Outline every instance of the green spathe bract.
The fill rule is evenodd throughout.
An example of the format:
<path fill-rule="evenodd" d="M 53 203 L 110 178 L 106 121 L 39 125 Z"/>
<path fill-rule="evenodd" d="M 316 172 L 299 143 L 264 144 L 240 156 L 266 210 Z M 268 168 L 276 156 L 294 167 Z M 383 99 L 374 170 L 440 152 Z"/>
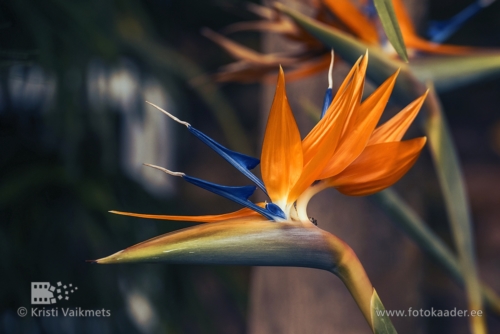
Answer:
<path fill-rule="evenodd" d="M 225 222 L 204 224 L 165 234 L 135 245 L 96 262 L 101 263 L 150 262 L 161 262 L 195 264 L 252 265 L 273 266 L 291 266 L 315 268 L 333 271 L 338 261 L 337 256 L 340 248 L 344 247 L 344 243 L 339 241 L 341 247 L 335 243 L 338 239 L 316 227 L 304 227 L 299 224 L 291 222 L 282 222 L 229 220 Z M 329 245 L 331 239 L 335 241 Z"/>
<path fill-rule="evenodd" d="M 125 249 L 110 256 L 94 261 L 100 264 L 135 263 L 168 263 L 267 266 L 283 266 L 306 267 L 326 270 L 332 272 L 342 280 L 353 296 L 373 331 L 374 329 L 371 306 L 374 289 L 361 264 L 351 248 L 337 237 L 311 224 L 305 225 L 300 222 L 271 222 L 259 218 L 255 219 L 238 219 L 199 225 L 159 236 Z M 381 330 L 376 333 L 386 333 Z"/>

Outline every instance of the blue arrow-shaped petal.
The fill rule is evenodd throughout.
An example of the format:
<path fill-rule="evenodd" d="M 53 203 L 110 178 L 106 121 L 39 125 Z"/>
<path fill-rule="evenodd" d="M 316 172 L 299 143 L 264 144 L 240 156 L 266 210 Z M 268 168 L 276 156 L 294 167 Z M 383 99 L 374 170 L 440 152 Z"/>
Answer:
<path fill-rule="evenodd" d="M 191 126 L 190 124 L 181 120 L 154 104 L 147 101 L 146 102 L 164 113 L 175 121 L 186 126 L 190 132 L 203 142 L 206 144 L 222 157 L 253 182 L 267 195 L 267 192 L 263 183 L 260 179 L 250 172 L 250 170 L 256 167 L 260 163 L 259 159 L 234 151 L 228 149 L 217 142 L 200 131 Z"/>
<path fill-rule="evenodd" d="M 206 144 L 227 161 L 258 186 L 263 191 L 267 194 L 265 187 L 262 181 L 252 173 L 251 174 L 250 170 L 256 167 L 260 162 L 260 160 L 256 158 L 237 152 L 228 149 L 217 142 L 200 131 L 189 125 L 187 127 L 190 132 L 199 139 Z"/>
<path fill-rule="evenodd" d="M 433 43 L 441 43 L 447 39 L 458 30 L 461 26 L 478 13 L 484 8 L 488 6 L 496 0 L 484 1 L 486 0 L 478 0 L 471 4 L 450 19 L 441 21 L 433 21 L 429 26 L 428 31 L 428 35 Z"/>
<path fill-rule="evenodd" d="M 328 88 L 325 93 L 322 110 L 320 118 L 321 119 L 325 116 L 326 112 L 328 109 L 331 103 L 333 98 L 332 89 L 330 88 Z"/>
<path fill-rule="evenodd" d="M 332 90 L 333 84 L 333 74 L 334 56 L 334 52 L 332 48 L 331 53 L 331 60 L 328 73 L 328 81 L 329 85 L 325 93 L 322 110 L 320 117 L 321 120 L 325 115 L 332 102 L 333 98 L 333 94 Z"/>
<path fill-rule="evenodd" d="M 256 188 L 255 186 L 240 186 L 236 187 L 232 186 L 226 186 L 220 185 L 183 174 L 182 176 L 187 182 L 226 198 L 251 209 L 261 214 L 268 219 L 273 221 L 277 218 L 281 218 L 285 219 L 283 212 L 278 207 L 279 211 L 277 211 L 273 206 L 270 210 L 262 208 L 249 201 L 248 199 L 254 192 Z M 278 213 L 281 211 L 281 215 Z"/>

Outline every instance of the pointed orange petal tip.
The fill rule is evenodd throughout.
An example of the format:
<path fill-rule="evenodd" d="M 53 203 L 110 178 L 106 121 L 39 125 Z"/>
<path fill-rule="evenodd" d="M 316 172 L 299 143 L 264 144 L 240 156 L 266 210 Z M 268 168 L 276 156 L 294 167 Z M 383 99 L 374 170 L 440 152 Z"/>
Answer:
<path fill-rule="evenodd" d="M 182 221 L 198 223 L 210 223 L 228 220 L 231 219 L 243 219 L 248 218 L 266 220 L 259 213 L 248 208 L 244 208 L 237 211 L 224 214 L 212 215 L 192 216 L 170 215 L 141 214 L 137 213 L 133 213 L 117 211 L 109 211 L 110 213 L 127 216 L 139 218 L 162 220 L 178 221 Z M 265 207 L 265 203 L 256 203 L 257 206 L 261 207 Z"/>
<path fill-rule="evenodd" d="M 285 82 L 285 75 L 282 65 L 280 64 L 279 66 L 278 81 L 279 82 L 283 83 L 284 86 Z M 286 95 L 286 92 L 285 93 Z"/>
<path fill-rule="evenodd" d="M 400 141 L 412 123 L 419 112 L 430 90 L 427 90 L 424 94 L 413 101 L 404 108 L 398 113 L 386 122 L 375 129 L 372 134 L 367 145 L 372 145 L 387 142 Z"/>
<path fill-rule="evenodd" d="M 428 95 L 430 91 L 430 89 L 429 87 L 423 95 L 424 101 Z"/>
<path fill-rule="evenodd" d="M 280 67 L 276 90 L 268 118 L 262 147 L 261 160 L 261 166 L 262 178 L 272 202 L 283 208 L 285 204 L 289 191 L 301 174 L 303 165 L 303 157 L 300 133 L 286 96 L 284 70 Z"/>

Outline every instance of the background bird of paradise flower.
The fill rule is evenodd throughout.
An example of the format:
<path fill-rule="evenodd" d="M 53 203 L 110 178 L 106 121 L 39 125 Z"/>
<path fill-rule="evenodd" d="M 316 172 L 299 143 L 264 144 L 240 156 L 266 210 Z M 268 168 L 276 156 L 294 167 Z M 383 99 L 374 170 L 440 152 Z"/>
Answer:
<path fill-rule="evenodd" d="M 166 198 L 127 166 L 133 161 L 142 160 L 141 155 L 124 159 L 126 143 L 145 146 L 147 134 L 138 124 L 159 123 L 139 103 L 128 98 L 163 87 L 156 95 L 172 101 L 178 111 L 189 113 L 183 117 L 227 145 L 250 153 L 258 149 L 250 144 L 260 139 L 255 103 L 258 86 L 225 86 L 222 90 L 225 100 L 214 94 L 216 88 L 200 77 L 201 69 L 213 69 L 230 60 L 197 33 L 203 25 L 216 30 L 250 17 L 243 11 L 206 2 L 188 1 L 182 3 L 150 1 L 141 6 L 125 1 L 113 6 L 99 3 L 73 4 L 18 1 L 2 5 L 2 26 L 1 126 L 3 154 L 1 160 L 1 226 L 2 272 L 7 280 L 1 287 L 0 325 L 3 332 L 56 332 L 60 330 L 89 332 L 96 331 L 146 332 L 161 329 L 181 333 L 236 333 L 245 331 L 248 307 L 248 268 L 221 268 L 180 266 L 96 269 L 80 261 L 182 226 L 112 219 L 103 213 L 117 205 L 131 210 L 199 214 L 218 208 L 222 212 L 238 208 L 180 184 L 171 189 L 180 195 Z M 499 128 L 496 113 L 498 83 L 482 83 L 441 96 L 464 164 L 476 227 L 479 264 L 483 279 L 497 289 L 498 265 L 496 260 L 498 252 L 496 176 L 498 172 Z M 85 280 L 75 306 L 112 308 L 114 316 L 109 320 L 76 319 L 64 323 L 57 320 L 18 319 L 14 310 L 29 299 L 29 282 L 39 280 Z M 200 165 L 200 161 L 210 161 L 212 156 L 193 140 L 179 133 L 173 135 L 180 148 L 173 154 L 180 169 L 225 183 L 241 180 L 228 166 Z M 469 22 L 451 41 L 455 44 L 496 47 L 498 5 L 494 4 Z M 422 296 L 425 304 L 448 308 L 454 305 L 461 294 L 441 271 L 424 258 L 426 271 Z M 420 180 L 426 190 L 423 215 L 431 226 L 447 239 L 448 231 L 435 183 L 430 175 L 428 180 Z M 429 3 L 429 18 L 447 19 L 470 3 L 441 1 Z M 466 324 L 455 319 L 421 319 L 430 333 L 458 333 Z M 258 36 L 250 34 L 239 37 L 252 46 L 259 46 Z M 494 332 L 498 321 L 490 317 L 490 331 Z M 163 138 L 161 148 L 167 148 L 172 139 Z M 229 105 L 239 112 L 231 115 Z"/>
<path fill-rule="evenodd" d="M 290 79 L 295 80 L 321 72 L 328 68 L 329 62 L 329 48 L 294 20 L 275 7 L 276 2 L 270 2 L 267 7 L 248 3 L 248 10 L 258 16 L 259 20 L 242 22 L 231 25 L 221 31 L 227 34 L 244 31 L 263 31 L 282 35 L 295 45 L 294 51 L 263 54 L 244 46 L 208 29 L 204 30 L 204 35 L 218 44 L 234 57 L 237 61 L 221 68 L 215 75 L 215 79 L 222 82 L 228 81 L 249 82 L 260 80 L 269 81 L 268 73 L 275 73 L 276 67 L 281 64 L 290 69 Z M 377 46 L 386 52 L 389 59 L 398 57 L 381 26 L 381 20 L 375 13 L 374 1 L 330 0 L 307 1 L 307 0 L 295 2 L 300 11 L 312 12 L 312 18 L 334 30 L 345 32 L 356 38 L 368 47 Z M 463 55 L 482 55 L 496 51 L 486 48 L 444 44 L 420 36 L 413 22 L 409 12 L 401 0 L 394 0 L 394 14 L 398 20 L 404 42 L 410 59 L 414 61 L 422 57 L 452 55 L 458 56 Z M 456 19 L 449 22 L 437 22 L 433 25 L 450 27 L 447 36 L 452 34 L 462 26 L 458 23 L 453 24 Z M 462 11 L 455 16 L 465 16 Z M 467 11 L 472 5 L 462 10 Z M 465 18 L 461 22 L 467 22 Z M 488 6 L 485 1 L 484 7 Z"/>

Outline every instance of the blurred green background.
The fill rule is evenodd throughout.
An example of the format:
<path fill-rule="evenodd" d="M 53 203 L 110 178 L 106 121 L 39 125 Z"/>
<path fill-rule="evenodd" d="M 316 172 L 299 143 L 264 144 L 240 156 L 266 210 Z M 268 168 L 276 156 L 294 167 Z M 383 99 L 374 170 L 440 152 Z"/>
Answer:
<path fill-rule="evenodd" d="M 185 223 L 151 221 L 111 215 L 108 210 L 171 214 L 204 214 L 228 212 L 238 206 L 175 179 L 145 171 L 142 163 L 153 163 L 226 185 L 247 184 L 246 180 L 181 127 L 145 105 L 144 99 L 159 104 L 230 148 L 257 155 L 261 144 L 259 90 L 258 84 L 216 86 L 206 74 L 231 61 L 230 57 L 198 33 L 205 26 L 218 30 L 231 23 L 254 18 L 242 8 L 246 1 L 149 0 L 140 2 L 131 0 L 113 1 L 12 0 L 0 2 L 0 237 L 2 284 L 0 288 L 0 333 L 245 333 L 247 326 L 250 268 L 167 265 L 98 266 L 84 262 L 110 254 L 151 237 L 183 227 Z M 482 274 L 487 282 L 498 288 L 500 239 L 499 209 L 500 185 L 500 81 L 496 80 L 449 93 L 442 96 L 465 169 L 477 231 L 479 262 Z M 76 284 L 80 289 L 62 306 L 112 310 L 110 318 L 21 318 L 15 313 L 20 306 L 30 307 L 30 283 L 47 281 Z M 496 3 L 476 17 L 449 41 L 460 44 L 497 47 L 500 35 L 500 6 Z M 437 186 L 432 178 L 421 187 L 428 195 L 426 218 L 446 239 L 449 233 Z M 428 305 L 443 309 L 454 306 L 441 291 L 442 273 L 428 264 L 425 292 Z M 467 5 L 469 1 L 439 1 L 430 3 L 427 16 L 432 19 L 444 19 Z M 238 41 L 257 49 L 260 45 L 257 33 L 238 34 Z M 434 333 L 447 333 L 447 320 L 436 320 Z"/>

